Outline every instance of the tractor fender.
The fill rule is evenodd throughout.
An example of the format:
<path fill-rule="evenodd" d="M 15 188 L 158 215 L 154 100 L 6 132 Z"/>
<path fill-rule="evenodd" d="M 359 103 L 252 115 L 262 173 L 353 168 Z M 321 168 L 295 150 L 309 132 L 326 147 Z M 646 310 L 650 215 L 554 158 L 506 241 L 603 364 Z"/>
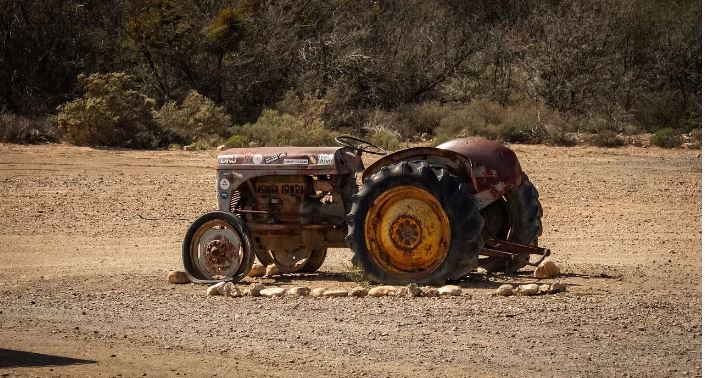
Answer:
<path fill-rule="evenodd" d="M 435 147 L 414 147 L 405 149 L 386 155 L 369 166 L 364 170 L 362 178 L 365 179 L 379 171 L 382 167 L 398 163 L 402 161 L 425 161 L 434 166 L 443 166 L 456 176 L 465 182 L 469 183 L 474 193 L 475 187 L 472 172 L 472 165 L 469 159 L 465 156 L 451 150 L 434 148 Z"/>
<path fill-rule="evenodd" d="M 436 149 L 452 151 L 465 157 L 472 162 L 472 175 L 476 188 L 476 198 L 478 202 L 478 207 L 483 208 L 503 196 L 506 191 L 511 188 L 516 188 L 520 185 L 523 172 L 517 157 L 513 151 L 500 143 L 476 137 L 470 137 L 452 140 L 439 145 Z"/>

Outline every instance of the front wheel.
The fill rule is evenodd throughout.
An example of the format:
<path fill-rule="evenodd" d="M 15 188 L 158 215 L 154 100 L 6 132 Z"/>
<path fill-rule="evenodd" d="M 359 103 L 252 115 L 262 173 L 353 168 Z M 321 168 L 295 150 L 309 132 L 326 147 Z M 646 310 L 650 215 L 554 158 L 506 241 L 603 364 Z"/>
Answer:
<path fill-rule="evenodd" d="M 354 199 L 352 208 L 346 219 L 348 226 L 346 241 L 354 253 L 353 264 L 359 266 L 369 281 L 391 284 L 436 284 L 464 277 L 477 267 L 477 255 L 483 243 L 481 234 L 483 220 L 477 209 L 475 200 L 468 188 L 460 179 L 442 167 L 435 167 L 420 161 L 405 161 L 382 168 L 367 179 Z"/>
<path fill-rule="evenodd" d="M 187 231 L 182 248 L 182 257 L 185 271 L 191 282 L 209 284 L 224 281 L 239 281 L 249 272 L 252 267 L 255 255 L 249 231 L 243 220 L 230 213 L 219 211 L 213 211 L 202 215 L 193 222 Z"/>

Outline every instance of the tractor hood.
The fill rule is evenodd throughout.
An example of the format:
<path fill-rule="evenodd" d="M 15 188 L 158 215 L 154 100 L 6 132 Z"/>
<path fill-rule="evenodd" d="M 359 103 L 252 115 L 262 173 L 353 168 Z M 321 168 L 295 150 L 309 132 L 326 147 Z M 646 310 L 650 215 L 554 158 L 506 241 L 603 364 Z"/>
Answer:
<path fill-rule="evenodd" d="M 255 148 L 237 148 L 221 151 L 217 159 L 217 169 L 224 169 L 246 170 L 251 169 L 257 170 L 270 169 L 329 171 L 332 173 L 345 173 L 343 171 L 358 171 L 362 169 L 362 163 L 359 155 L 353 149 L 342 147 L 259 147 Z"/>

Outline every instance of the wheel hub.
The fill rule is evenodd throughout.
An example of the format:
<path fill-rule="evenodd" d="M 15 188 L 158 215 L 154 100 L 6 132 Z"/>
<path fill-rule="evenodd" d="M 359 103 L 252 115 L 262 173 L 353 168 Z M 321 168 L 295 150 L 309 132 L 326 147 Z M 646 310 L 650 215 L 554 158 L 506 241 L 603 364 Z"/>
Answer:
<path fill-rule="evenodd" d="M 390 228 L 390 234 L 389 236 L 397 249 L 410 253 L 421 243 L 421 226 L 419 220 L 409 214 L 403 214 L 393 221 Z"/>
<path fill-rule="evenodd" d="M 222 270 L 230 265 L 233 260 L 235 259 L 237 254 L 233 245 L 228 239 L 223 238 L 210 241 L 206 246 L 205 257 L 206 263 L 213 268 L 217 270 Z"/>

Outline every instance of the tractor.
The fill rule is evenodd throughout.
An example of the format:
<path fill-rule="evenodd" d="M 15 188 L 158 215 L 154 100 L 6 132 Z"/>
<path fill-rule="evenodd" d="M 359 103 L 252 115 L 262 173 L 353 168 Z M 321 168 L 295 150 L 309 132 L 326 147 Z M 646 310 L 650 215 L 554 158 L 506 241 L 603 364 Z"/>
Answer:
<path fill-rule="evenodd" d="M 479 268 L 492 272 L 514 272 L 528 264 L 537 266 L 551 251 L 537 246 L 542 230 L 542 209 L 536 189 L 522 169 L 514 152 L 502 144 L 474 137 L 451 140 L 436 147 L 413 147 L 391 153 L 362 139 L 350 136 L 335 137 L 338 147 L 271 147 L 237 148 L 221 151 L 217 157 L 217 210 L 199 216 L 188 228 L 183 245 L 182 254 L 185 271 L 192 282 L 203 283 L 241 280 L 250 270 L 256 257 L 264 265 L 276 264 L 279 273 L 314 273 L 322 266 L 329 248 L 349 247 L 352 251 L 352 262 L 370 282 L 392 284 L 436 284 L 460 280 Z M 383 156 L 365 169 L 361 156 L 365 153 Z"/>

